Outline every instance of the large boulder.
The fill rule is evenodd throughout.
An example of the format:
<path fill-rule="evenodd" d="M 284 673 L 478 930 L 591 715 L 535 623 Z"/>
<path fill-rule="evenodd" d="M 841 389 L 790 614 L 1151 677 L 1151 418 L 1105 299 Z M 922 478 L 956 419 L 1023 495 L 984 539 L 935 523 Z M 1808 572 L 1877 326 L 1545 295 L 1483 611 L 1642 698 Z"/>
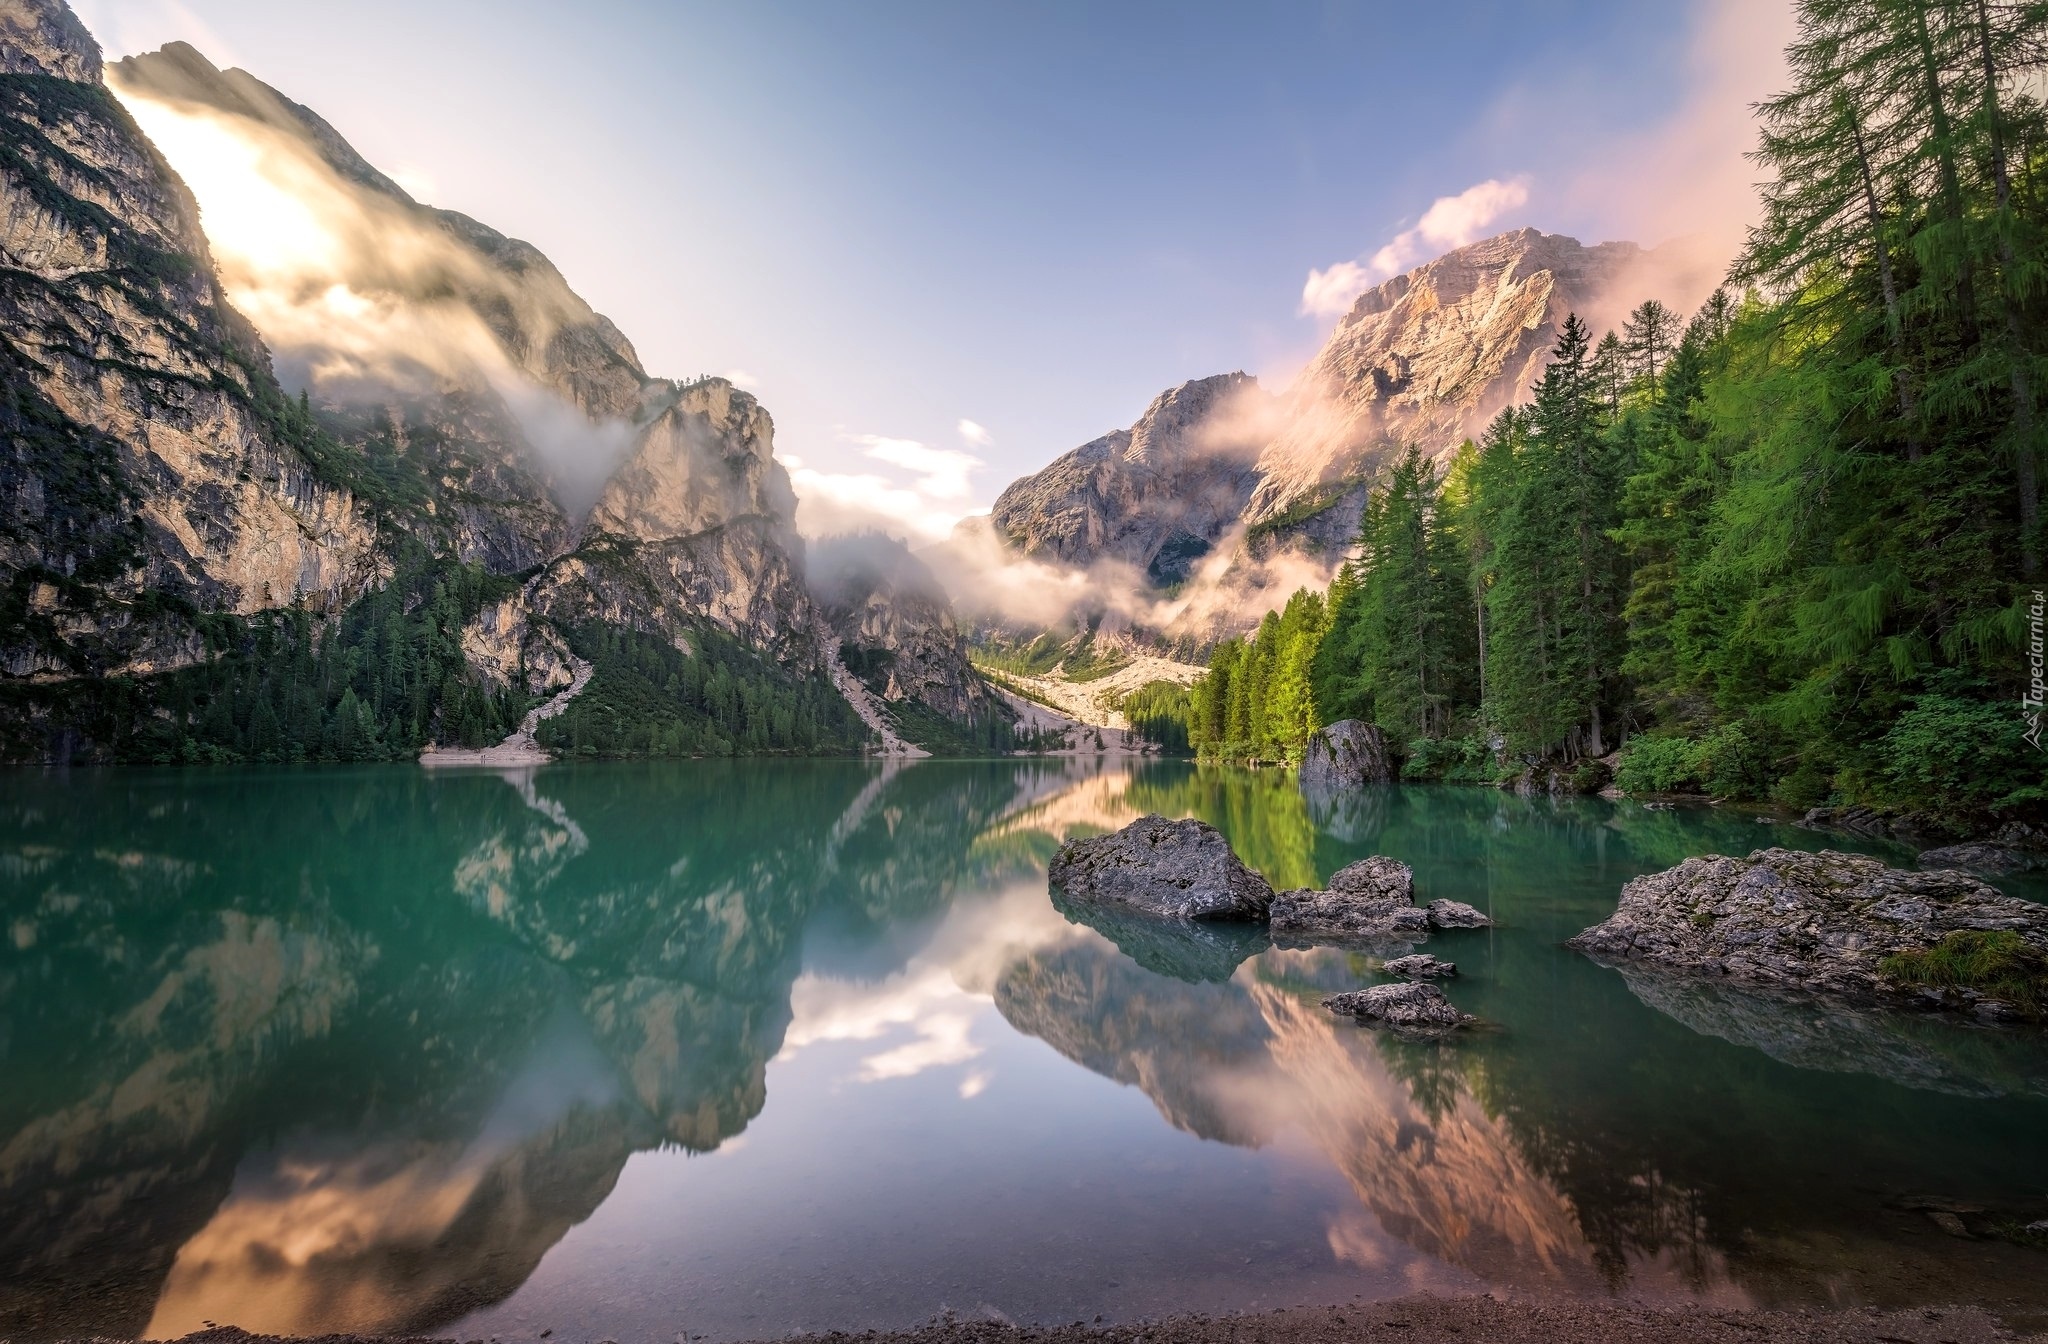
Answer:
<path fill-rule="evenodd" d="M 1426 912 L 1413 906 L 1412 873 L 1408 866 L 1385 856 L 1375 856 L 1353 863 L 1331 875 L 1325 890 L 1293 889 L 1277 894 L 1268 912 L 1275 936 L 1377 943 L 1419 940 L 1427 935 L 1429 924 Z"/>
<path fill-rule="evenodd" d="M 1323 1007 L 1336 1014 L 1355 1018 L 1362 1024 L 1382 1025 L 1399 1029 L 1438 1031 L 1460 1027 L 1475 1022 L 1475 1018 L 1456 1009 L 1438 987 L 1418 983 L 1396 983 L 1341 993 L 1324 998 L 1321 1002 Z"/>
<path fill-rule="evenodd" d="M 1904 871 L 1870 858 L 1829 851 L 1812 853 L 1770 848 L 1739 858 L 1707 855 L 1627 883 L 1614 916 L 1571 939 L 1567 945 L 1610 963 L 1635 962 L 1749 981 L 1937 1007 L 1968 1008 L 1991 1018 L 2031 1010 L 1943 972 L 1955 963 L 1943 954 L 1986 948 L 1988 934 L 2013 965 L 2040 967 L 2048 953 L 2048 907 L 2013 898 L 1958 870 Z M 1914 966 L 1936 972 L 1928 976 L 1901 972 Z"/>
<path fill-rule="evenodd" d="M 1048 880 L 1069 900 L 1128 907 L 1158 916 L 1194 920 L 1264 919 L 1274 898 L 1270 884 L 1238 859 L 1221 833 L 1198 819 L 1172 820 L 1149 814 L 1106 836 L 1064 842 L 1049 866 Z"/>
<path fill-rule="evenodd" d="M 1311 734 L 1305 746 L 1298 784 L 1305 792 L 1324 793 L 1360 788 L 1368 784 L 1389 782 L 1394 775 L 1385 737 L 1378 726 L 1355 720 L 1342 720 Z"/>
<path fill-rule="evenodd" d="M 1425 910 L 1429 924 L 1437 929 L 1489 927 L 1494 923 L 1488 915 L 1467 903 L 1441 898 L 1428 903 Z"/>

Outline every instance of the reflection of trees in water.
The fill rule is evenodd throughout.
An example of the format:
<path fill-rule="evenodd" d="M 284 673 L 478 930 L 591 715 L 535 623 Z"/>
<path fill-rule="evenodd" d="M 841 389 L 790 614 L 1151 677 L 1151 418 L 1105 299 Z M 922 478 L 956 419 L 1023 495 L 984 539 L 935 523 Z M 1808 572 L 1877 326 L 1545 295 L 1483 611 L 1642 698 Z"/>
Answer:
<path fill-rule="evenodd" d="M 943 905 L 965 871 L 973 838 L 1033 780 L 1029 767 L 941 763 L 888 773 L 848 762 L 559 769 L 509 778 L 400 771 L 74 777 L 60 807 L 0 795 L 0 871 L 12 891 L 13 935 L 0 958 L 0 1282 L 0 1334 L 128 1334 L 243 1290 L 287 1330 L 427 1330 L 513 1290 L 563 1231 L 597 1207 L 631 1152 L 668 1141 L 707 1150 L 743 1128 L 765 1103 L 765 1064 L 782 1044 L 805 923 L 833 917 L 857 935 Z M 331 1245 L 311 1235 L 280 1243 L 283 1228 L 330 1228 Z"/>

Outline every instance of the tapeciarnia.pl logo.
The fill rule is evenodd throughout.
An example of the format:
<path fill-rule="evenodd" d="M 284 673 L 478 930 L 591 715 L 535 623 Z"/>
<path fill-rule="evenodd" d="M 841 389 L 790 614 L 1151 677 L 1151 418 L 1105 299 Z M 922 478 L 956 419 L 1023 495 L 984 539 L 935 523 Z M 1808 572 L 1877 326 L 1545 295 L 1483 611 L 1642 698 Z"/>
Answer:
<path fill-rule="evenodd" d="M 2030 621 L 2030 636 L 2028 648 L 2030 671 L 2029 685 L 2023 705 L 2029 724 L 2025 739 L 2038 750 L 2042 749 L 2044 690 L 2048 690 L 2048 684 L 2044 684 L 2044 643 L 2044 611 L 2048 611 L 2048 593 L 2034 589 L 2029 611 Z"/>

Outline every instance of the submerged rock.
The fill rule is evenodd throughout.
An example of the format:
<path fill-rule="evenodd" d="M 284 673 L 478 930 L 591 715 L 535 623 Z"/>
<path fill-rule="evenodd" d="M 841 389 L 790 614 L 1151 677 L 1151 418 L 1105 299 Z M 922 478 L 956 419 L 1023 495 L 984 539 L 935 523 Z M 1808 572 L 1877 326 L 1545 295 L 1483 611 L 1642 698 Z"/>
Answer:
<path fill-rule="evenodd" d="M 1385 737 L 1379 727 L 1356 720 L 1342 720 L 1309 735 L 1297 783 L 1304 791 L 1323 792 L 1360 788 L 1371 783 L 1386 783 L 1394 776 Z"/>
<path fill-rule="evenodd" d="M 1412 873 L 1408 866 L 1385 856 L 1373 856 L 1349 865 L 1332 875 L 1325 890 L 1295 889 L 1276 894 L 1269 913 L 1275 934 L 1363 941 L 1417 940 L 1426 935 L 1430 924 L 1426 912 L 1413 906 Z"/>
<path fill-rule="evenodd" d="M 1430 984 L 1401 983 L 1376 986 L 1329 996 L 1321 1001 L 1323 1007 L 1336 1014 L 1395 1028 L 1434 1030 L 1452 1029 L 1474 1022 L 1475 1018 L 1456 1009 L 1439 989 Z"/>
<path fill-rule="evenodd" d="M 1173 821 L 1150 814 L 1109 835 L 1063 843 L 1049 866 L 1049 883 L 1070 899 L 1131 907 L 1154 915 L 1191 920 L 1263 919 L 1275 897 L 1268 882 L 1238 859 L 1220 832 L 1197 819 Z"/>
<path fill-rule="evenodd" d="M 1428 922 L 1438 929 L 1490 927 L 1493 923 L 1490 917 L 1469 904 L 1449 899 L 1438 899 L 1428 903 L 1426 910 Z"/>
<path fill-rule="evenodd" d="M 2025 872 L 2048 866 L 2048 854 L 1990 842 L 1972 842 L 1927 850 L 1917 857 L 1922 868 L 1948 868 L 1998 874 Z"/>
<path fill-rule="evenodd" d="M 1872 858 L 1827 851 L 1808 853 L 1771 847 L 1740 858 L 1713 856 L 1689 859 L 1675 868 L 1637 878 L 1624 887 L 1616 914 L 1566 943 L 1603 961 L 1648 963 L 1680 970 L 1835 993 L 1879 997 L 1923 1006 L 1965 1008 L 1996 1016 L 2002 1004 L 1977 990 L 1905 984 L 1882 968 L 1886 957 L 1925 952 L 1955 935 L 2007 934 L 2036 958 L 2048 953 L 2048 908 L 2008 896 L 1952 868 L 1917 872 L 1894 869 Z"/>
<path fill-rule="evenodd" d="M 1412 954 L 1385 961 L 1380 968 L 1384 973 L 1413 980 L 1428 980 L 1457 977 L 1457 964 L 1441 960 L 1430 954 Z"/>

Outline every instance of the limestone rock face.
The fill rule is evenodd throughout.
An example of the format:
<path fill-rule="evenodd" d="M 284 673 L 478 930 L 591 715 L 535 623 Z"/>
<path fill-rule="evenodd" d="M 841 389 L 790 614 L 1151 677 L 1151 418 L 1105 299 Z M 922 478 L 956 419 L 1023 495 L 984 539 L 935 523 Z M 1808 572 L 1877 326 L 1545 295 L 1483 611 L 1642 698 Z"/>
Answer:
<path fill-rule="evenodd" d="M 102 73 L 101 49 L 75 15 L 58 0 L 0 0 L 0 73 L 45 75 L 83 84 L 98 84 Z"/>
<path fill-rule="evenodd" d="M 1361 788 L 1369 784 L 1389 782 L 1394 773 L 1383 731 L 1376 725 L 1353 720 L 1341 720 L 1314 733 L 1306 745 L 1298 781 L 1304 792 L 1327 793 Z"/>
<path fill-rule="evenodd" d="M 1401 1029 L 1435 1031 L 1454 1029 L 1477 1021 L 1474 1017 L 1455 1008 L 1440 989 L 1433 985 L 1412 982 L 1380 985 L 1328 996 L 1321 1001 L 1323 1007 L 1336 1015 L 1353 1017 L 1362 1023 Z"/>
<path fill-rule="evenodd" d="M 1150 814 L 1109 835 L 1064 842 L 1049 866 L 1048 881 L 1068 899 L 1126 906 L 1160 916 L 1192 920 L 1262 919 L 1274 899 L 1270 885 L 1238 859 L 1221 833 L 1205 823 L 1191 819 L 1173 821 Z"/>
<path fill-rule="evenodd" d="M 2017 934 L 2040 953 L 2048 953 L 2048 908 L 2010 897 L 1958 870 L 1903 871 L 1870 858 L 1829 851 L 1810 853 L 1771 848 L 1740 858 L 1716 856 L 1689 859 L 1673 869 L 1636 878 L 1624 887 L 1616 914 L 1566 943 L 1599 959 L 1928 1006 L 1977 1007 L 1968 990 L 1943 994 L 1894 984 L 1880 973 L 1880 963 L 1892 954 L 1928 949 L 1950 933 L 2006 931 Z"/>
<path fill-rule="evenodd" d="M 0 8 L 0 67 L 17 77 L 0 96 L 0 134 L 12 153 L 0 177 L 0 368 L 10 394 L 0 412 L 0 593 L 10 610 L 0 637 L 0 662 L 10 676 L 147 673 L 185 665 L 202 655 L 189 611 L 248 613 L 295 602 L 336 609 L 380 580 L 388 568 L 372 521 L 351 491 L 301 453 L 279 411 L 285 406 L 259 339 L 222 296 L 192 197 L 101 84 L 98 50 L 66 8 L 40 0 L 13 0 Z"/>
<path fill-rule="evenodd" d="M 595 620 L 683 637 L 692 621 L 703 620 L 784 661 L 820 666 L 812 604 L 803 580 L 800 543 L 793 526 L 795 500 L 786 471 L 772 456 L 772 420 L 756 400 L 722 379 L 668 388 L 626 462 L 612 476 L 589 516 L 579 549 L 552 565 L 536 585 L 535 608 L 560 622 Z"/>
<path fill-rule="evenodd" d="M 1313 573 L 1324 582 L 1354 546 L 1370 483 L 1397 449 L 1413 443 L 1433 458 L 1448 454 L 1507 405 L 1525 399 L 1571 311 L 1602 327 L 1645 297 L 1687 306 L 1712 288 L 1710 273 L 1624 242 L 1588 244 L 1524 228 L 1457 249 L 1362 294 L 1288 392 L 1276 398 L 1245 388 L 1219 400 L 1213 378 L 1164 393 L 1134 429 L 1107 434 L 1006 489 L 990 519 L 998 541 L 1026 555 L 1083 567 L 1105 557 L 1131 563 L 1155 589 L 1188 578 L 1193 557 L 1225 545 L 1236 548 L 1182 598 L 1155 637 L 1199 644 L 1242 632 Z M 1145 431 L 1170 423 L 1173 433 L 1151 441 L 1229 446 L 1221 453 L 1168 455 L 1174 474 L 1162 476 Z"/>
<path fill-rule="evenodd" d="M 1260 446 L 1235 424 L 1241 404 L 1263 396 L 1253 378 L 1237 373 L 1191 381 L 1161 394 L 1132 428 L 1108 433 L 1003 490 L 989 517 L 997 535 L 1022 554 L 1084 568 L 1103 560 L 1121 561 L 1160 583 L 1177 582 L 1236 523 L 1257 482 L 1251 463 Z"/>
<path fill-rule="evenodd" d="M 812 547 L 808 559 L 811 591 L 839 643 L 842 660 L 887 705 L 914 704 L 955 723 L 973 722 L 998 713 L 999 702 L 967 660 L 966 643 L 942 587 L 929 568 L 898 541 L 877 535 L 829 539 Z"/>

